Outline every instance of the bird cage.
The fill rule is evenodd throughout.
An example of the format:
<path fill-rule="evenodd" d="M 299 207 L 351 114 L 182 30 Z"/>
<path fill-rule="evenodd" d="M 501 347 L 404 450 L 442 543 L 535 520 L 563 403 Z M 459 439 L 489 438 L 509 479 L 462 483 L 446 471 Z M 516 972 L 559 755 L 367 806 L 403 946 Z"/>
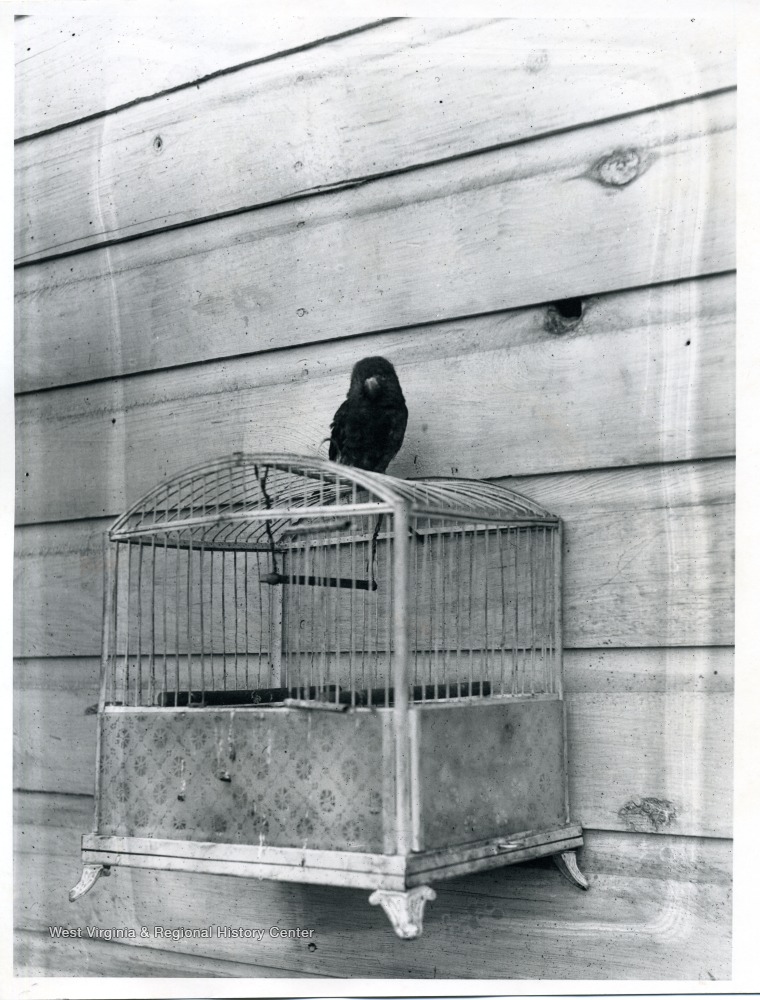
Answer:
<path fill-rule="evenodd" d="M 489 483 L 454 479 L 404 481 L 311 457 L 236 454 L 162 483 L 115 522 L 108 535 L 97 747 L 95 831 L 83 837 L 83 875 L 69 897 L 77 899 L 114 866 L 127 865 L 370 888 L 402 938 L 420 934 L 424 901 L 435 898 L 430 882 L 551 854 L 564 874 L 586 887 L 574 861 L 583 833 L 569 816 L 562 675 L 561 578 L 561 521 L 525 498 Z"/>

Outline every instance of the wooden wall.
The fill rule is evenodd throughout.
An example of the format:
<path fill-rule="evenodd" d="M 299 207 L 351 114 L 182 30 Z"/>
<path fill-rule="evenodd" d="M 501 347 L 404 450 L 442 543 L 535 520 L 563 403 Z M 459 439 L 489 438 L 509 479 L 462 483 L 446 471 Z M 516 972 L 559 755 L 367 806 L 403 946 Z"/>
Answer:
<path fill-rule="evenodd" d="M 717 23 L 699 19 L 630 21 L 295 19 L 275 25 L 242 20 L 182 21 L 45 15 L 17 21 L 16 197 L 17 537 L 15 622 L 16 960 L 20 975 L 464 977 L 583 979 L 725 979 L 730 977 L 734 442 L 734 39 Z M 66 898 L 79 873 L 79 836 L 91 823 L 101 601 L 101 536 L 110 519 L 160 480 L 185 466 L 238 449 L 317 453 L 356 359 L 381 352 L 396 364 L 411 412 L 406 444 L 389 471 L 403 477 L 458 474 L 503 481 L 562 516 L 566 524 L 565 625 L 572 809 L 588 833 L 582 859 L 592 890 L 582 895 L 542 861 L 442 884 L 419 942 L 402 943 L 361 891 L 142 871 L 118 871 L 73 908 Z M 314 942 L 267 938 L 259 945 L 222 940 L 52 941 L 47 926 L 209 925 L 315 927 Z M 583 318 L 566 318 L 555 303 L 581 297 Z"/>

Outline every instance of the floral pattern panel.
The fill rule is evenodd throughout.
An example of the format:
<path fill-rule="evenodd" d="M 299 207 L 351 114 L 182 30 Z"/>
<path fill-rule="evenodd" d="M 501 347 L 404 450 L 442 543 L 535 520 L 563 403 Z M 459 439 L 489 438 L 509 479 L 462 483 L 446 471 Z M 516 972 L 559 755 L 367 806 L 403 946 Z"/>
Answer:
<path fill-rule="evenodd" d="M 228 709 L 210 710 L 107 711 L 102 719 L 98 834 L 381 853 L 392 845 L 395 826 L 392 754 L 387 739 L 383 742 L 384 713 L 370 710 L 345 714 L 323 711 Z"/>

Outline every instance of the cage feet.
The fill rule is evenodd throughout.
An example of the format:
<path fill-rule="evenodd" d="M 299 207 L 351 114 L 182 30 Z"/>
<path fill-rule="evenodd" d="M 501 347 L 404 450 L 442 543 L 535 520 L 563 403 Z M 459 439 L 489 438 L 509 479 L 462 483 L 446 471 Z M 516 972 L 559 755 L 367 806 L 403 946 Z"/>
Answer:
<path fill-rule="evenodd" d="M 590 887 L 588 881 L 578 867 L 576 855 L 576 851 L 567 851 L 560 854 L 553 855 L 553 859 L 556 866 L 565 877 L 574 884 L 582 889 L 586 890 Z"/>
<path fill-rule="evenodd" d="M 370 905 L 381 905 L 389 919 L 397 936 L 403 939 L 413 939 L 419 937 L 422 932 L 423 911 L 426 902 L 434 900 L 437 896 L 433 889 L 428 886 L 420 886 L 407 891 L 397 891 L 377 889 L 369 898 Z"/>
<path fill-rule="evenodd" d="M 79 882 L 69 891 L 69 901 L 74 902 L 84 895 L 90 890 L 101 875 L 106 876 L 110 875 L 112 869 L 108 866 L 97 864 L 84 864 Z"/>

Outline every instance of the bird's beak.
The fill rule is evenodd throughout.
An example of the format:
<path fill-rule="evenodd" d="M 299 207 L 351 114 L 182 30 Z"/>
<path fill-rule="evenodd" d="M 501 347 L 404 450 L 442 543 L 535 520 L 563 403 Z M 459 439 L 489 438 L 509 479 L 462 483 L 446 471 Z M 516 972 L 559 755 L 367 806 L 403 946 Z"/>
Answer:
<path fill-rule="evenodd" d="M 379 387 L 379 382 L 377 377 L 373 376 L 367 378 L 364 383 L 367 393 L 370 397 L 375 395 Z"/>

